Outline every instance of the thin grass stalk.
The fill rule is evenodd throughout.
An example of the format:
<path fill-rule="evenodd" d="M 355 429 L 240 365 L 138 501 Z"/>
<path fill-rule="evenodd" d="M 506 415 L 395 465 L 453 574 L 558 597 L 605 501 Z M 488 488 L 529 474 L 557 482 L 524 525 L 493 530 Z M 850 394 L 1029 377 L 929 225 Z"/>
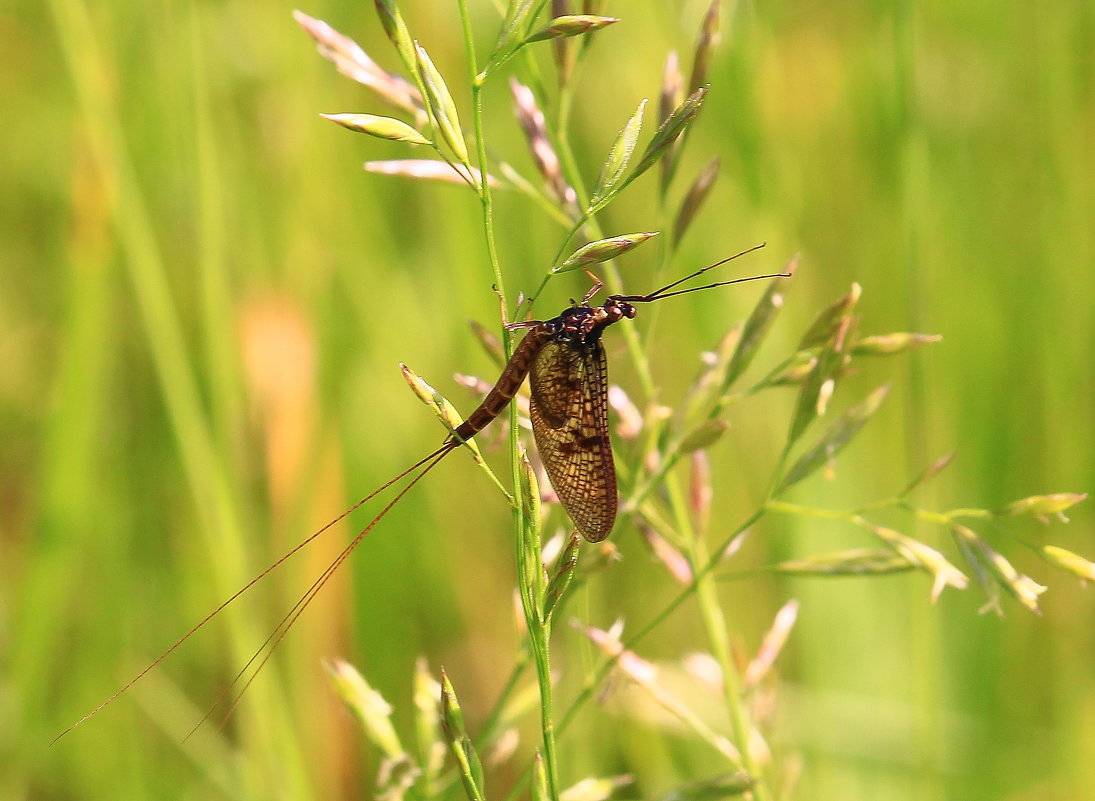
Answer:
<path fill-rule="evenodd" d="M 553 717 L 549 641 L 550 633 L 540 613 L 538 598 L 543 594 L 532 591 L 523 577 L 541 573 L 538 536 L 534 530 L 538 522 L 526 520 L 524 505 L 518 502 L 513 505 L 513 521 L 517 579 L 521 588 L 520 596 L 528 630 L 529 646 L 536 669 L 540 697 L 543 756 L 549 792 L 553 801 L 558 798 L 558 770 Z M 471 22 L 465 0 L 457 0 L 463 30 L 472 97 L 472 113 L 476 153 L 482 179 L 480 192 L 485 238 L 496 289 L 501 299 L 503 344 L 507 361 L 513 352 L 513 332 L 506 327 L 508 302 L 495 242 L 493 211 L 490 188 L 487 179 L 488 166 L 482 114 L 482 94 L 485 76 L 480 76 L 476 62 Z M 523 479 L 519 438 L 518 413 L 516 403 L 509 406 L 509 442 L 513 497 L 520 498 Z"/>

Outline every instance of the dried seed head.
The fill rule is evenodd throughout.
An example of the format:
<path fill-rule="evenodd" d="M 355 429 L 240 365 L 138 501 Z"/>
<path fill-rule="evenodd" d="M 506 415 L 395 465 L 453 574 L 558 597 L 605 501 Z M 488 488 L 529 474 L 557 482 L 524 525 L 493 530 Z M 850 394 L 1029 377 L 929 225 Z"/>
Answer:
<path fill-rule="evenodd" d="M 968 577 L 947 560 L 940 552 L 919 541 L 894 530 L 880 526 L 873 526 L 870 530 L 911 565 L 927 572 L 934 577 L 931 599 L 934 603 L 945 587 L 950 586 L 964 590 L 968 584 Z"/>
<path fill-rule="evenodd" d="M 485 759 L 486 764 L 495 767 L 503 765 L 513 756 L 520 744 L 520 734 L 516 728 L 510 727 L 500 733 L 495 739 Z"/>
<path fill-rule="evenodd" d="M 713 497 L 713 489 L 711 483 L 711 472 L 710 463 L 705 450 L 695 450 L 691 455 L 691 470 L 689 486 L 689 498 L 693 514 L 697 522 L 697 528 L 701 531 L 706 529 Z"/>
<path fill-rule="evenodd" d="M 720 0 L 713 0 L 705 16 L 701 26 L 694 54 L 692 73 L 689 82 L 689 93 L 705 84 L 712 54 L 719 41 Z"/>
<path fill-rule="evenodd" d="M 851 356 L 887 356 L 915 350 L 927 344 L 931 344 L 942 340 L 942 336 L 903 332 L 897 332 L 888 334 L 864 337 L 858 340 L 851 350 Z"/>
<path fill-rule="evenodd" d="M 790 600 L 778 611 L 769 630 L 765 635 L 761 645 L 745 672 L 744 679 L 746 688 L 755 688 L 771 670 L 788 639 L 797 619 L 799 604 L 796 600 Z"/>
<path fill-rule="evenodd" d="M 423 101 L 416 87 L 401 77 L 390 74 L 377 65 L 355 41 L 340 33 L 325 22 L 298 11 L 293 11 L 294 18 L 316 42 L 321 55 L 331 61 L 342 74 L 370 88 L 386 102 L 419 116 L 423 113 Z"/>
<path fill-rule="evenodd" d="M 633 439 L 641 433 L 643 426 L 643 419 L 641 413 L 623 389 L 616 385 L 609 385 L 607 398 L 609 406 L 615 411 L 618 420 L 615 430 L 616 436 L 623 440 Z"/>
<path fill-rule="evenodd" d="M 1095 564 L 1073 552 L 1057 546 L 1048 545 L 1041 547 L 1038 551 L 1041 557 L 1048 563 L 1063 569 L 1085 581 L 1095 580 Z"/>
<path fill-rule="evenodd" d="M 659 123 L 666 121 L 675 109 L 680 105 L 684 98 L 683 89 L 683 77 L 680 70 L 678 57 L 676 51 L 669 51 L 663 71 L 663 77 L 659 102 Z"/>
<path fill-rule="evenodd" d="M 501 342 L 495 334 L 476 320 L 469 320 L 468 324 L 474 336 L 485 352 L 497 365 L 502 366 L 505 362 L 505 355 Z"/>
<path fill-rule="evenodd" d="M 406 757 L 406 753 L 399 740 L 391 720 L 392 708 L 352 665 L 342 660 L 335 660 L 325 665 L 338 694 L 359 719 L 368 739 L 375 745 L 390 759 L 398 759 Z"/>
<path fill-rule="evenodd" d="M 548 136 L 544 115 L 537 105 L 534 94 L 530 88 L 521 84 L 515 79 L 511 79 L 510 86 L 514 98 L 516 115 L 525 135 L 535 163 L 553 197 L 559 202 L 571 207 L 575 205 L 577 197 L 576 192 L 564 181 L 559 160 Z"/>
<path fill-rule="evenodd" d="M 682 202 L 673 227 L 672 241 L 673 247 L 677 246 L 701 208 L 718 176 L 721 161 L 716 157 L 709 162 L 696 178 L 688 189 Z"/>
<path fill-rule="evenodd" d="M 481 185 L 481 174 L 478 169 L 461 164 L 450 164 L 443 161 L 430 159 L 404 159 L 394 160 L 366 161 L 363 165 L 364 170 L 374 173 L 463 185 L 472 184 L 476 186 Z M 488 175 L 489 186 L 496 188 L 502 185 L 495 177 Z"/>
<path fill-rule="evenodd" d="M 639 519 L 636 523 L 638 529 L 657 561 L 661 562 L 676 580 L 683 585 L 691 583 L 693 576 L 692 568 L 686 557 L 650 526 Z"/>
<path fill-rule="evenodd" d="M 1020 516 L 1027 515 L 1032 516 L 1048 525 L 1050 515 L 1056 516 L 1061 522 L 1070 522 L 1064 514 L 1065 510 L 1087 498 L 1087 493 L 1057 493 L 1053 494 L 1031 496 L 1018 500 L 1007 505 L 994 513 L 1000 516 Z"/>
<path fill-rule="evenodd" d="M 618 22 L 618 18 L 582 14 L 584 15 L 566 15 L 552 19 L 548 24 L 528 37 L 524 42 L 529 43 L 562 37 L 570 37 L 588 33 Z"/>
<path fill-rule="evenodd" d="M 978 564 L 985 569 L 994 581 L 1009 593 L 1021 604 L 1036 614 L 1041 614 L 1038 604 L 1038 596 L 1046 590 L 1045 586 L 1040 585 L 1031 578 L 1018 572 L 1008 559 L 994 549 L 974 532 L 964 526 L 952 522 L 951 528 L 956 536 L 956 540 L 964 546 L 967 553 L 972 553 Z M 994 609 L 999 607 L 992 603 Z"/>

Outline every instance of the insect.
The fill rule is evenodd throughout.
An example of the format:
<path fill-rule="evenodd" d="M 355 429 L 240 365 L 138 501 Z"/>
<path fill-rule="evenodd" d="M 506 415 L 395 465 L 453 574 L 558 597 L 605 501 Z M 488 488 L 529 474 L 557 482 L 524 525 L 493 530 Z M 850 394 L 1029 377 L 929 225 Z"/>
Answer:
<path fill-rule="evenodd" d="M 617 512 L 617 485 L 607 419 L 607 361 L 601 340 L 605 328 L 637 315 L 636 305 L 679 295 L 747 281 L 789 276 L 782 273 L 727 280 L 676 291 L 676 287 L 738 257 L 759 249 L 761 244 L 735 254 L 644 295 L 611 295 L 598 307 L 588 303 L 602 286 L 598 281 L 581 300 L 549 320 L 511 323 L 510 330 L 526 330 L 495 384 L 477 408 L 460 423 L 440 447 L 369 494 L 289 551 L 211 612 L 119 690 L 55 738 L 55 742 L 114 701 L 227 606 L 298 551 L 373 498 L 412 474 L 413 478 L 376 514 L 297 601 L 229 686 L 229 691 L 244 681 L 228 707 L 229 713 L 305 608 L 355 548 L 416 483 L 422 480 L 444 457 L 481 432 L 505 409 L 528 376 L 530 384 L 530 414 L 536 446 L 554 490 L 578 531 L 590 542 L 601 542 L 612 532 Z"/>

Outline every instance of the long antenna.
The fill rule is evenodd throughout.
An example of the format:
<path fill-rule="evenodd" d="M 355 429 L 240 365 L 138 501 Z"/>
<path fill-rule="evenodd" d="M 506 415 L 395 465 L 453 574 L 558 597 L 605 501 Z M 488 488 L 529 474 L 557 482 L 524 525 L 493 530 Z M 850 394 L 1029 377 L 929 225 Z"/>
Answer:
<path fill-rule="evenodd" d="M 783 277 L 790 277 L 790 273 L 781 273 L 760 275 L 717 282 L 708 285 L 670 292 L 667 291 L 689 280 L 705 273 L 713 269 L 766 246 L 766 241 L 710 265 L 645 295 L 613 295 L 614 299 L 631 302 L 651 302 L 665 298 L 732 284 L 764 279 Z"/>

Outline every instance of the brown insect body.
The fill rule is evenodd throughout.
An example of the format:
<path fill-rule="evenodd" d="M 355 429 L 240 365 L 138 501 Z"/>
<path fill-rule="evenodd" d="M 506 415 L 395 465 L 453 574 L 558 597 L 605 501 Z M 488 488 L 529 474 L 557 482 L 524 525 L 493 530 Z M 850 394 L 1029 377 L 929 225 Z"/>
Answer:
<path fill-rule="evenodd" d="M 612 530 L 617 510 L 617 484 L 607 422 L 607 362 L 600 339 L 605 328 L 621 320 L 635 318 L 635 306 L 612 295 L 600 307 L 590 307 L 586 302 L 572 306 L 553 319 L 519 324 L 528 329 L 493 388 L 479 405 L 457 429 L 450 442 L 454 446 L 478 433 L 503 410 L 529 375 L 531 392 L 530 413 L 536 445 L 551 483 L 577 529 L 589 542 L 605 540 Z"/>

